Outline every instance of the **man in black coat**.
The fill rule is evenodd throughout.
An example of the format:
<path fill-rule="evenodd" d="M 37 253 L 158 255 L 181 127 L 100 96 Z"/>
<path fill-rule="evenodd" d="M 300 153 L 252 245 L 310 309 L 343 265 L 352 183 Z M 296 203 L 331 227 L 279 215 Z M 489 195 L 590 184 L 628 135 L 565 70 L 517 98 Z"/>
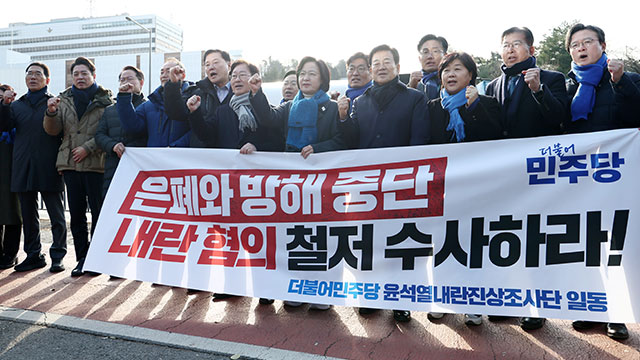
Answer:
<path fill-rule="evenodd" d="M 164 92 L 165 104 L 165 111 L 170 119 L 178 121 L 188 121 L 189 110 L 186 105 L 186 100 L 197 94 L 201 99 L 201 104 L 200 108 L 203 113 L 204 118 L 212 118 L 215 114 L 218 107 L 223 104 L 228 104 L 233 94 L 230 87 L 229 78 L 229 71 L 231 63 L 230 55 L 225 51 L 216 49 L 214 50 L 208 50 L 204 53 L 203 60 L 206 77 L 182 92 L 182 80 L 184 77 L 184 69 L 177 67 L 171 68 L 170 79 L 172 80 L 166 83 Z M 190 147 L 208 147 L 193 131 L 190 138 Z"/>
<path fill-rule="evenodd" d="M 533 44 L 534 38 L 532 33 L 527 27 L 512 27 L 502 32 L 502 54 L 503 64 L 501 68 L 503 74 L 491 82 L 486 89 L 486 95 L 495 97 L 502 106 L 504 137 L 509 138 L 520 138 L 553 135 L 561 134 L 561 125 L 565 118 L 568 105 L 564 76 L 559 72 L 543 70 L 536 66 L 536 59 L 533 55 L 535 50 Z M 525 330 L 534 330 L 542 327 L 545 322 L 545 318 L 522 317 L 519 325 Z M 500 318 L 491 316 L 491 319 Z"/>
<path fill-rule="evenodd" d="M 127 134 L 122 130 L 116 104 L 113 104 L 106 108 L 100 121 L 96 132 L 95 139 L 98 146 L 103 149 L 106 155 L 103 189 L 103 198 L 105 197 L 121 157 L 127 146 L 132 146 L 145 147 L 147 142 L 145 134 Z M 127 92 L 132 94 L 132 104 L 136 108 L 147 100 L 142 93 L 142 88 L 144 84 L 144 75 L 141 70 L 133 66 L 125 66 L 119 75 L 118 79 L 120 84 L 119 92 L 123 93 Z"/>
<path fill-rule="evenodd" d="M 534 56 L 533 35 L 527 27 L 513 27 L 504 31 L 502 35 L 502 58 L 504 62 L 501 69 L 504 74 L 490 82 L 486 90 L 486 95 L 495 97 L 503 107 L 503 121 L 504 137 L 509 138 L 520 138 L 553 135 L 561 134 L 561 125 L 566 117 L 568 105 L 564 76 L 559 72 L 543 70 L 536 66 L 536 60 Z"/>
<path fill-rule="evenodd" d="M 616 59 L 608 59 L 605 52 L 606 48 L 605 35 L 603 30 L 596 26 L 578 23 L 568 31 L 566 39 L 566 48 L 572 58 L 572 69 L 569 74 L 568 93 L 571 100 L 571 111 L 565 126 L 567 132 L 572 133 L 590 132 L 640 126 L 639 106 L 640 108 L 640 75 L 624 71 L 624 63 Z M 607 323 L 607 335 L 612 338 L 620 340 L 626 339 L 630 336 L 624 323 Z M 599 324 L 595 321 L 573 321 L 573 328 L 580 330 L 592 327 Z"/>
<path fill-rule="evenodd" d="M 38 191 L 44 201 L 51 221 L 51 229 L 53 236 L 53 243 L 50 248 L 50 254 L 52 261 L 50 272 L 63 272 L 62 258 L 66 255 L 66 224 L 64 215 L 63 198 L 64 185 L 61 176 L 56 169 L 56 160 L 61 141 L 61 136 L 51 136 L 44 132 L 42 123 L 48 99 L 54 97 L 46 90 L 49 82 L 49 69 L 44 63 L 34 62 L 27 67 L 26 76 L 27 94 L 14 101 L 16 93 L 5 94 L 0 111 L 0 130 L 16 129 L 13 158 L 11 191 L 19 194 L 23 221 L 24 247 L 27 257 L 23 262 L 14 267 L 15 271 L 26 271 L 46 267 L 45 257 L 41 252 L 39 215 L 38 214 Z"/>
<path fill-rule="evenodd" d="M 342 98 L 339 104 L 340 127 L 349 148 L 361 149 L 415 145 L 426 145 L 429 141 L 430 123 L 428 115 L 426 98 L 424 94 L 414 89 L 406 87 L 398 78 L 399 70 L 399 55 L 397 50 L 386 45 L 380 45 L 371 50 L 369 57 L 369 64 L 373 77 L 373 86 L 367 89 L 364 94 L 356 98 L 351 109 L 351 116 L 347 115 L 350 101 L 348 97 Z M 405 310 L 393 310 L 394 320 L 401 322 L 410 321 L 410 312 Z M 372 313 L 374 309 L 360 308 L 360 314 Z"/>
<path fill-rule="evenodd" d="M 419 54 L 419 59 L 422 69 L 411 73 L 408 86 L 425 93 L 428 101 L 439 98 L 440 96 L 441 79 L 439 78 L 438 71 L 439 66 L 442 60 L 447 53 L 448 47 L 448 42 L 444 37 L 429 34 L 422 37 L 417 46 Z"/>

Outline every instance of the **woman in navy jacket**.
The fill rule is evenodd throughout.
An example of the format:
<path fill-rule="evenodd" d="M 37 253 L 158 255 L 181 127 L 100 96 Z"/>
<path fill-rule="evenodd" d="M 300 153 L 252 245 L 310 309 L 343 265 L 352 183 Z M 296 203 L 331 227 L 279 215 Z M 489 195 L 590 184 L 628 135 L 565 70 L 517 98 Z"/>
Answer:
<path fill-rule="evenodd" d="M 338 107 L 336 102 L 330 99 L 326 92 L 329 90 L 330 72 L 324 61 L 309 57 L 305 57 L 300 61 L 296 72 L 298 84 L 300 89 L 295 98 L 276 107 L 271 107 L 261 89 L 261 81 L 258 75 L 251 78 L 250 83 L 252 94 L 251 103 L 257 116 L 258 122 L 263 126 L 276 127 L 281 129 L 285 141 L 284 152 L 299 152 L 305 159 L 312 153 L 340 150 L 345 148 L 344 140 L 338 129 Z"/>

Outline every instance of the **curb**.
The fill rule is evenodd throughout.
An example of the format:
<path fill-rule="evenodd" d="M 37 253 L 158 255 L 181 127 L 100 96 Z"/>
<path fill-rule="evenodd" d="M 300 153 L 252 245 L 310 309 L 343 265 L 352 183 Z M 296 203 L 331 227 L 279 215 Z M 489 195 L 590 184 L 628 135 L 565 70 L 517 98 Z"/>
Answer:
<path fill-rule="evenodd" d="M 213 353 L 219 355 L 227 355 L 234 359 L 246 358 L 266 360 L 339 360 L 335 358 L 267 347 L 181 334 L 127 325 L 73 317 L 64 315 L 0 306 L 0 319 L 90 334 L 100 336 L 109 336 L 124 340 L 208 353 Z"/>

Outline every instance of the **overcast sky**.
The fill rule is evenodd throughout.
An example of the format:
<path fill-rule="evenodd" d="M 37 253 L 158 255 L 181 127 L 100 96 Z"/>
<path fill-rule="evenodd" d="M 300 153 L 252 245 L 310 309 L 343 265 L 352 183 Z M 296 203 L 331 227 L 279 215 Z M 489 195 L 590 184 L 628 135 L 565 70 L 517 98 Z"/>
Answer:
<path fill-rule="evenodd" d="M 399 0 L 374 1 L 350 0 L 298 1 L 275 1 L 255 0 L 223 1 L 217 0 L 160 2 L 156 1 L 104 0 L 50 1 L 32 0 L 27 2 L 13 1 L 3 3 L 4 8 L 0 15 L 0 28 L 14 22 L 46 22 L 51 19 L 68 17 L 111 16 L 124 13 L 132 15 L 156 14 L 181 26 L 184 32 L 184 51 L 197 51 L 209 48 L 241 50 L 245 59 L 257 62 L 270 56 L 284 61 L 309 55 L 318 57 L 334 63 L 358 51 L 368 52 L 374 46 L 385 43 L 399 49 L 401 60 L 402 72 L 418 70 L 416 43 L 424 34 L 432 33 L 446 37 L 451 48 L 486 57 L 499 48 L 501 31 L 512 26 L 528 26 L 533 32 L 537 43 L 554 27 L 565 21 L 579 20 L 586 24 L 598 25 L 605 30 L 609 53 L 619 56 L 625 51 L 625 47 L 635 48 L 635 55 L 640 54 L 640 32 L 637 27 L 640 16 L 640 1 L 584 1 L 580 3 L 555 0 L 513 1 L 478 1 L 456 0 L 407 1 Z M 508 4 L 521 4 L 517 9 Z"/>

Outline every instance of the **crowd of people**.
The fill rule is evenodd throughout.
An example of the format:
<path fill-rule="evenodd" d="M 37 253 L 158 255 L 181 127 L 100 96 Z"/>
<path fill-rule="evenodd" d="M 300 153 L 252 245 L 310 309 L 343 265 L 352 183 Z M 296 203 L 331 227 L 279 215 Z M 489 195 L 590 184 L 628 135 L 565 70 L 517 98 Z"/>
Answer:
<path fill-rule="evenodd" d="M 161 85 L 147 98 L 141 93 L 146 77 L 137 67 L 125 66 L 118 76 L 120 84 L 115 100 L 112 92 L 96 83 L 96 66 L 86 57 L 77 57 L 70 68 L 73 85 L 57 96 L 48 93 L 49 68 L 42 62 L 32 62 L 26 70 L 27 93 L 18 98 L 10 85 L 0 85 L 0 268 L 21 272 L 42 268 L 47 264 L 42 251 L 37 201 L 39 192 L 51 220 L 53 243 L 50 248 L 51 272 L 63 272 L 67 238 L 62 189 L 66 188 L 77 265 L 70 276 L 99 275 L 83 270 L 84 261 L 106 191 L 126 147 L 185 147 L 238 149 L 243 155 L 257 151 L 296 152 L 306 159 L 314 153 L 342 150 L 452 143 L 600 131 L 640 126 L 640 75 L 624 71 L 624 62 L 607 57 L 604 31 L 597 26 L 576 24 L 566 34 L 566 49 L 572 57 L 571 70 L 567 75 L 543 69 L 536 63 L 533 33 L 526 27 L 507 28 L 501 35 L 502 74 L 491 82 L 482 96 L 476 87 L 477 68 L 472 56 L 463 52 L 449 52 L 446 38 L 430 34 L 420 38 L 417 49 L 422 70 L 411 74 L 407 85 L 400 81 L 399 51 L 387 45 L 378 45 L 367 54 L 358 51 L 347 60 L 348 88 L 343 95 L 329 92 L 330 70 L 324 61 L 307 55 L 283 79 L 281 103 L 271 105 L 262 90 L 258 66 L 243 60 L 232 61 L 226 50 L 207 50 L 202 58 L 206 77 L 194 83 L 186 80 L 186 69 L 176 57 L 167 59 L 160 72 Z M 629 336 L 625 324 L 606 324 L 609 337 L 623 340 Z M 519 323 L 524 330 L 536 330 L 545 324 L 544 318 L 522 317 Z M 483 317 L 478 314 L 464 314 L 467 325 L 480 325 Z M 24 235 L 25 260 L 17 264 L 21 228 Z M 393 310 L 396 321 L 409 321 L 412 313 L 404 310 Z M 573 326 L 578 330 L 598 325 L 588 321 L 574 321 Z M 445 314 L 432 312 L 427 315 L 434 321 Z M 326 310 L 330 306 L 312 303 L 311 308 Z M 366 308 L 358 309 L 363 316 L 377 310 Z M 91 229 L 87 223 L 87 205 L 91 215 Z M 262 304 L 272 303 L 273 299 L 259 299 Z M 284 302 L 288 306 L 300 306 L 294 302 Z M 229 295 L 213 294 L 218 299 Z"/>

